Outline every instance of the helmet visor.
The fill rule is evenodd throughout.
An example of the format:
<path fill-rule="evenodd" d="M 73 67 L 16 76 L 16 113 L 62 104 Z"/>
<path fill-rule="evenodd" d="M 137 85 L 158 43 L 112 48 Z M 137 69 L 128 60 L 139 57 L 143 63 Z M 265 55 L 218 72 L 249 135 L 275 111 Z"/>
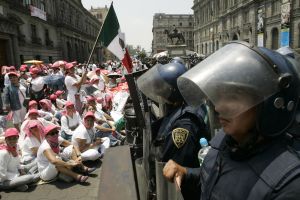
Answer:
<path fill-rule="evenodd" d="M 164 80 L 163 79 L 160 74 L 158 70 L 159 65 L 161 64 L 157 64 L 141 76 L 138 78 L 137 83 L 139 89 L 149 98 L 154 101 L 158 103 L 169 103 L 168 99 L 171 95 L 173 91 L 173 87 Z"/>
<path fill-rule="evenodd" d="M 228 118 L 232 118 L 237 116 L 260 103 L 270 96 L 278 91 L 278 76 L 267 62 L 257 53 L 245 45 L 237 43 L 231 43 L 222 48 L 210 56 L 183 75 L 178 80 L 178 86 L 181 93 L 188 104 L 196 106 L 202 103 L 205 99 L 209 99 L 214 105 L 218 113 L 222 116 Z"/>

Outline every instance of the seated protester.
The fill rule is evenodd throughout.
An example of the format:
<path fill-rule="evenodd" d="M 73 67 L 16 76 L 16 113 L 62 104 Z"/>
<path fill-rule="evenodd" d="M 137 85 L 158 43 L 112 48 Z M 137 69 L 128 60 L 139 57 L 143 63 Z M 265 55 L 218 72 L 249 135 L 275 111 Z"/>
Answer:
<path fill-rule="evenodd" d="M 92 96 L 87 96 L 86 100 L 87 100 L 86 108 L 88 108 L 88 106 L 93 106 L 96 110 L 99 115 L 101 115 L 101 118 L 106 121 L 110 121 L 112 122 L 114 121 L 112 117 L 106 113 L 102 111 L 101 106 L 98 106 L 97 101 L 96 103 L 96 98 Z"/>
<path fill-rule="evenodd" d="M 57 120 L 57 123 L 60 124 L 62 113 L 61 114 L 61 109 L 57 107 L 57 103 L 56 102 L 57 96 L 55 94 L 51 94 L 49 97 L 50 100 L 52 104 L 52 110 L 56 111 L 55 112 L 54 116 Z"/>
<path fill-rule="evenodd" d="M 95 160 L 103 156 L 105 152 L 106 149 L 109 148 L 110 143 L 110 139 L 108 137 L 100 138 L 96 138 L 96 130 L 94 127 L 95 115 L 91 112 L 87 112 L 84 118 L 84 124 L 82 124 L 75 130 L 73 135 L 72 138 L 72 143 L 73 145 L 78 147 L 81 153 L 82 161 L 91 160 Z"/>
<path fill-rule="evenodd" d="M 72 102 L 68 101 L 65 106 L 66 112 L 61 118 L 61 136 L 65 139 L 71 141 L 72 136 L 74 131 L 81 123 L 81 118 L 78 112 L 76 112 L 74 104 Z"/>
<path fill-rule="evenodd" d="M 107 121 L 105 121 L 99 117 L 98 113 L 93 106 L 90 105 L 88 108 L 87 112 L 91 112 L 94 113 L 95 119 L 95 126 L 94 126 L 97 130 L 96 134 L 96 138 L 108 137 L 110 140 L 110 146 L 116 146 L 121 144 L 122 140 L 123 139 L 116 139 L 124 136 L 116 137 L 120 134 L 116 132 L 115 133 L 115 128 L 111 122 Z"/>
<path fill-rule="evenodd" d="M 50 100 L 46 99 L 44 99 L 39 102 L 39 103 L 41 107 L 41 111 L 42 111 L 48 114 L 51 117 L 45 118 L 44 116 L 44 120 L 45 119 L 52 122 L 56 124 L 58 120 L 58 119 L 55 118 L 55 113 L 56 115 L 55 109 L 51 106 L 53 106 Z"/>
<path fill-rule="evenodd" d="M 82 165 L 80 158 L 80 154 L 81 153 L 77 152 L 78 158 L 71 160 L 67 162 L 63 161 L 59 153 L 59 145 L 63 140 L 59 139 L 59 127 L 54 125 L 49 126 L 45 127 L 45 139 L 42 143 L 38 150 L 37 155 L 37 159 L 38 169 L 40 174 L 40 178 L 45 181 L 49 181 L 54 179 L 59 173 L 63 173 L 62 174 L 72 178 L 78 182 L 86 182 L 89 176 L 84 176 L 80 174 L 74 172 L 71 170 L 77 167 L 84 170 L 81 171 L 88 172 L 93 171 L 88 168 L 88 169 Z"/>
<path fill-rule="evenodd" d="M 34 109 L 30 109 L 27 114 L 28 116 L 26 120 L 22 123 L 20 130 L 20 134 L 19 141 L 18 141 L 20 146 L 23 145 L 23 141 L 24 141 L 26 135 L 25 130 L 26 125 L 32 120 L 36 120 L 39 121 L 43 128 L 44 127 L 49 125 L 53 125 L 55 124 L 51 122 L 46 120 L 43 118 L 39 117 L 39 113 L 38 110 Z"/>
<path fill-rule="evenodd" d="M 5 145 L 1 145 L 0 150 L 0 190 L 15 189 L 19 191 L 25 191 L 29 188 L 27 184 L 37 181 L 40 176 L 31 174 L 25 175 L 19 173 L 24 172 L 29 170 L 28 166 L 24 166 L 21 169 L 20 162 L 18 153 L 17 144 L 19 133 L 17 129 L 13 128 L 10 128 L 5 131 L 4 137 L 5 135 Z"/>
<path fill-rule="evenodd" d="M 28 110 L 33 109 L 34 109 L 38 110 L 38 113 L 39 116 L 43 118 L 49 118 L 52 116 L 47 112 L 42 111 L 44 110 L 39 110 L 38 109 L 38 105 L 37 101 L 33 100 L 31 100 L 30 102 L 29 100 L 28 109 Z M 28 116 L 29 112 L 27 112 L 25 116 L 25 119 L 28 119 Z"/>
<path fill-rule="evenodd" d="M 39 76 L 39 69 L 37 68 L 31 68 L 30 70 L 30 74 L 32 78 L 30 80 L 30 90 L 29 88 L 30 98 L 37 101 L 44 99 L 45 95 L 44 93 L 44 89 L 45 89 L 47 85 L 45 84 L 44 79 L 43 77 Z"/>
<path fill-rule="evenodd" d="M 21 147 L 21 151 L 22 155 L 21 162 L 24 164 L 33 163 L 31 162 L 36 162 L 37 152 L 39 147 L 44 139 L 44 128 L 41 123 L 37 120 L 30 120 L 27 124 L 25 128 L 25 132 L 26 134 L 25 138 Z"/>
<path fill-rule="evenodd" d="M 63 109 L 67 101 L 63 98 L 63 94 L 66 92 L 59 90 L 55 92 L 56 97 L 57 96 L 56 100 L 56 104 L 57 106 L 60 110 Z"/>

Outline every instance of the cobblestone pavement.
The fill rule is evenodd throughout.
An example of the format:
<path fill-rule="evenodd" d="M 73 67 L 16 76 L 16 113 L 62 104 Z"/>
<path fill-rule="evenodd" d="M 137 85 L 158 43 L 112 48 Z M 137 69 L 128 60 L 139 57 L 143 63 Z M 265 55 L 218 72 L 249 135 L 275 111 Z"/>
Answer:
<path fill-rule="evenodd" d="M 100 166 L 102 165 L 100 160 L 98 164 L 97 162 L 98 169 L 92 173 L 86 183 L 82 184 L 75 183 L 66 183 L 59 180 L 51 183 L 36 186 L 32 185 L 30 186 L 28 191 L 24 192 L 6 191 L 0 191 L 1 200 L 99 200 L 99 192 L 100 176 L 101 170 Z"/>

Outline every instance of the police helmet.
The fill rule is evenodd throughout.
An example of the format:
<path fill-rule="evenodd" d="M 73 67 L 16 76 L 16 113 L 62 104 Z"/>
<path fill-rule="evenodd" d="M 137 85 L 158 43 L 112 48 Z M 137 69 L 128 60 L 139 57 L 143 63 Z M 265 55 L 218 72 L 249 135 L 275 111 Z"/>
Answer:
<path fill-rule="evenodd" d="M 177 63 L 169 63 L 164 65 L 158 64 L 154 66 L 140 77 L 138 78 L 137 83 L 139 89 L 149 98 L 158 103 L 163 103 L 161 104 L 167 103 L 169 104 L 183 100 L 177 86 L 177 78 L 186 72 L 186 69 L 184 65 Z"/>
<path fill-rule="evenodd" d="M 258 106 L 257 128 L 260 133 L 265 136 L 276 136 L 282 134 L 290 127 L 294 120 L 299 100 L 299 78 L 295 69 L 296 64 L 277 52 L 261 47 L 255 47 L 246 42 L 234 41 L 223 47 L 211 55 L 182 76 L 178 78 L 178 85 L 179 89 L 187 103 L 194 105 L 201 103 L 200 99 L 204 100 L 208 98 L 215 106 L 222 104 L 226 104 L 224 111 L 221 115 L 225 115 L 230 118 L 237 116 L 253 107 Z"/>
<path fill-rule="evenodd" d="M 171 59 L 170 62 L 171 63 L 178 63 L 184 65 L 185 65 L 185 61 L 180 57 L 175 57 Z"/>

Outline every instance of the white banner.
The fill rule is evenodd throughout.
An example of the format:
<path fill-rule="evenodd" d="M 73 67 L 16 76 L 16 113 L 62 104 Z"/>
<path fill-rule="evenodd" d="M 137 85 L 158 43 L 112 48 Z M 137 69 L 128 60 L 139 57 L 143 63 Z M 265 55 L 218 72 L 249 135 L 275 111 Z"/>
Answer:
<path fill-rule="evenodd" d="M 45 21 L 47 21 L 46 12 L 45 12 L 42 10 L 38 8 L 31 5 L 30 6 L 31 16 L 37 17 Z"/>

